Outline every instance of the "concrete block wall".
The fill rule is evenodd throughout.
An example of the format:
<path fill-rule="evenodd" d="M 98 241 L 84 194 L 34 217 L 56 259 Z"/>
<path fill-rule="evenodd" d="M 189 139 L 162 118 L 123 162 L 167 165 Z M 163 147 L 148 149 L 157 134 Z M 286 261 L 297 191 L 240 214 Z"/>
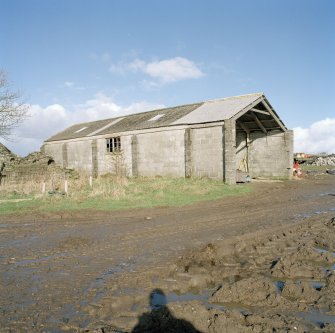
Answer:
<path fill-rule="evenodd" d="M 66 143 L 67 147 L 67 167 L 85 172 L 91 174 L 92 172 L 92 140 L 79 140 L 77 141 L 70 141 Z"/>
<path fill-rule="evenodd" d="M 223 162 L 222 139 L 222 126 L 217 126 L 215 127 L 201 128 L 191 129 L 191 143 L 192 147 L 191 154 L 191 177 L 205 177 L 223 179 Z"/>
<path fill-rule="evenodd" d="M 229 119 L 230 120 L 225 120 L 223 130 L 223 148 L 224 152 L 223 165 L 223 179 L 226 184 L 231 185 L 236 184 L 237 177 L 236 176 L 236 124 L 235 120 Z"/>
<path fill-rule="evenodd" d="M 252 177 L 261 177 L 290 179 L 292 174 L 293 158 L 293 135 L 292 131 L 283 132 L 279 131 L 273 131 L 267 135 L 261 132 L 252 132 L 250 136 L 252 143 L 249 147 L 249 163 L 250 173 Z"/>
<path fill-rule="evenodd" d="M 129 135 L 125 136 L 121 136 L 121 144 L 123 155 L 123 161 L 126 175 L 129 177 L 133 176 L 132 171 L 133 170 L 132 165 L 133 161 L 132 148 L 132 135 Z"/>
<path fill-rule="evenodd" d="M 154 176 L 158 175 L 162 176 L 183 177 L 185 176 L 185 160 L 184 137 L 184 130 L 172 130 L 168 131 L 155 132 L 136 135 L 137 141 L 137 171 L 139 176 Z"/>
<path fill-rule="evenodd" d="M 242 171 L 248 171 L 246 170 L 246 166 L 248 163 L 248 157 L 247 138 L 247 134 L 244 132 L 237 132 L 236 137 L 236 169 L 238 169 Z"/>
<path fill-rule="evenodd" d="M 56 164 L 61 166 L 64 167 L 63 154 L 63 143 L 59 143 L 54 142 L 50 143 L 47 143 L 43 145 L 43 150 L 46 155 L 52 156 Z"/>
<path fill-rule="evenodd" d="M 240 168 L 241 161 L 247 153 L 246 140 L 246 134 L 242 132 L 235 133 L 235 122 L 226 121 L 224 127 L 218 126 L 187 129 L 182 129 L 123 135 L 121 141 L 123 164 L 127 176 L 160 176 L 183 177 L 187 176 L 194 177 L 206 177 L 222 179 L 231 184 L 235 183 L 236 177 L 236 169 Z M 248 150 L 248 159 L 249 173 L 253 177 L 283 178 L 288 179 L 292 176 L 293 154 L 293 132 L 274 131 L 266 135 L 261 132 L 250 132 L 250 142 Z M 70 140 L 66 143 L 60 142 L 46 143 L 43 148 L 46 154 L 52 156 L 58 165 L 90 173 L 95 170 L 97 174 L 114 173 L 112 155 L 106 151 L 106 138 L 98 138 L 96 139 Z M 92 154 L 92 148 L 97 150 Z"/>
<path fill-rule="evenodd" d="M 104 138 L 101 138 L 97 139 L 97 158 L 98 170 L 98 174 L 102 174 L 110 172 L 111 167 L 109 162 L 106 158 L 107 149 L 106 144 L 106 139 Z"/>
<path fill-rule="evenodd" d="M 116 171 L 116 162 L 123 168 L 123 171 L 126 176 L 132 176 L 131 172 L 132 168 L 131 167 L 132 163 L 131 152 L 131 136 L 127 135 L 125 136 L 121 136 L 121 148 L 122 152 L 121 156 L 116 157 L 111 153 L 107 152 L 106 138 L 101 138 L 97 139 L 97 154 L 98 174 L 104 174 L 109 173 L 114 174 Z M 115 161 L 118 159 L 118 162 Z"/>

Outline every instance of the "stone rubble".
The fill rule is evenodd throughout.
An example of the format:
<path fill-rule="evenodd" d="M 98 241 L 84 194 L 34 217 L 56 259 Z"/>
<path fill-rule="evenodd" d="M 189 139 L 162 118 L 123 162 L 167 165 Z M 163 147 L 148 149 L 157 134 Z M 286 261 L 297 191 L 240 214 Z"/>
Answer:
<path fill-rule="evenodd" d="M 31 153 L 25 157 L 20 157 L 14 154 L 0 142 L 0 182 L 2 185 L 7 184 L 15 184 L 15 183 L 31 181 L 36 182 L 44 181 L 50 179 L 63 179 L 65 174 L 69 171 L 55 164 L 53 158 L 41 152 L 35 152 Z"/>
<path fill-rule="evenodd" d="M 320 157 L 319 157 L 311 163 L 311 165 L 320 166 L 327 166 L 327 165 L 331 166 L 335 166 L 335 155 L 328 155 L 330 156 Z"/>

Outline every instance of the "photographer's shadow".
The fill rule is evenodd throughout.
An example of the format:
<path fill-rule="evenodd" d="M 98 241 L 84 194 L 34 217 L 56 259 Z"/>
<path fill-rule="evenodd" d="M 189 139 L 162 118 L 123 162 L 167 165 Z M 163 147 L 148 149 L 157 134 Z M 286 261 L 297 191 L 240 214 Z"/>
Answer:
<path fill-rule="evenodd" d="M 169 333 L 202 333 L 194 328 L 192 324 L 185 320 L 176 318 L 172 315 L 170 311 L 166 305 L 167 301 L 166 297 L 162 290 L 156 289 L 151 292 L 149 296 L 149 300 L 151 311 L 143 314 L 139 317 L 139 321 L 132 331 L 132 333 L 158 333 L 162 332 Z"/>

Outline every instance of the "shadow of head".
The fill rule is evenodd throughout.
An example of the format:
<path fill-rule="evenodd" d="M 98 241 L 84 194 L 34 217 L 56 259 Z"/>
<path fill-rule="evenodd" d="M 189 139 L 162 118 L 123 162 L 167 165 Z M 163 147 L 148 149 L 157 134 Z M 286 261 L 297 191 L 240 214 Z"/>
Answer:
<path fill-rule="evenodd" d="M 149 296 L 149 301 L 150 307 L 152 310 L 155 309 L 159 309 L 166 306 L 167 304 L 167 300 L 166 296 L 162 290 L 160 289 L 153 289 Z"/>
<path fill-rule="evenodd" d="M 150 311 L 141 315 L 138 319 L 138 323 L 133 329 L 132 333 L 180 333 L 202 333 L 195 329 L 192 324 L 185 320 L 180 318 L 177 318 L 172 314 L 167 306 L 168 301 L 166 296 L 161 289 L 153 289 L 149 295 L 149 299 Z"/>

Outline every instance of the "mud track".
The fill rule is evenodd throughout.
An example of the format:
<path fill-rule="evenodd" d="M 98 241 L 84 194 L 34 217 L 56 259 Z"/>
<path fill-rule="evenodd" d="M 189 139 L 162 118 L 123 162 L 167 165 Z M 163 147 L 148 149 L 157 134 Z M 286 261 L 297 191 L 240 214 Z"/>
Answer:
<path fill-rule="evenodd" d="M 330 301 L 324 292 L 332 288 L 331 268 L 334 239 L 329 237 L 335 229 L 326 224 L 335 213 L 335 177 L 329 174 L 311 179 L 279 183 L 256 183 L 242 186 L 253 186 L 251 194 L 179 208 L 162 208 L 109 213 L 86 212 L 73 214 L 64 213 L 24 217 L 0 216 L 0 273 L 1 277 L 0 296 L 0 332 L 68 332 L 85 331 L 112 332 L 117 327 L 120 331 L 129 332 L 141 322 L 148 326 L 153 319 L 157 322 L 159 316 L 171 319 L 166 321 L 164 331 L 175 331 L 171 318 L 181 318 L 176 325 L 188 325 L 200 332 L 233 332 L 231 324 L 241 325 L 237 332 L 268 332 L 276 321 L 277 332 L 307 332 L 318 331 L 333 332 L 327 323 L 333 319 Z M 156 288 L 163 290 L 167 297 L 168 306 L 159 306 L 153 314 L 148 304 L 148 296 Z M 309 300 L 314 306 L 297 306 L 299 297 L 305 290 Z M 250 297 L 249 285 L 253 289 L 263 289 L 268 292 Z M 301 262 L 307 258 L 315 264 L 306 266 Z M 318 283 L 319 292 L 311 286 L 311 281 Z M 290 261 L 297 252 L 303 256 Z M 315 253 L 324 253 L 322 258 L 314 257 Z M 293 300 L 284 295 L 299 295 Z"/>

